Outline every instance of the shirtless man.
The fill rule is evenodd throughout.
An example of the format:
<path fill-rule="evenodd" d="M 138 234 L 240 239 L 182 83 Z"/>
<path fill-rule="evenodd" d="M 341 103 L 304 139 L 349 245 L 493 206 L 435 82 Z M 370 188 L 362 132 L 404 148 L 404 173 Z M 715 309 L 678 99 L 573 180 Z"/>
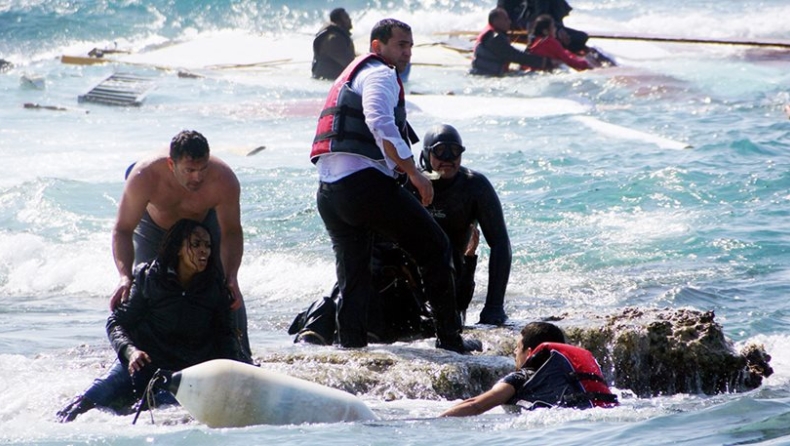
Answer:
<path fill-rule="evenodd" d="M 112 237 L 113 256 L 120 278 L 118 285 L 110 300 L 110 308 L 114 309 L 128 298 L 135 265 L 153 260 L 165 233 L 178 219 L 187 218 L 206 223 L 211 230 L 215 248 L 218 246 L 226 283 L 232 299 L 231 308 L 234 314 L 244 350 L 250 354 L 246 326 L 246 311 L 236 277 L 243 252 L 243 235 L 240 220 L 240 186 L 237 177 L 226 163 L 210 155 L 208 142 L 201 133 L 186 130 L 177 134 L 171 141 L 169 155 L 160 155 L 137 163 L 130 169 L 121 199 Z"/>

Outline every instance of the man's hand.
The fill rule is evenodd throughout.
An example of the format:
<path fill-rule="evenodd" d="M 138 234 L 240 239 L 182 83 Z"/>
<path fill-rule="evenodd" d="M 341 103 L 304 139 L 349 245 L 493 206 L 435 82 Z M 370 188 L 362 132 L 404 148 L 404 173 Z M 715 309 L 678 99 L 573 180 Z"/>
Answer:
<path fill-rule="evenodd" d="M 128 300 L 132 283 L 132 279 L 126 276 L 122 276 L 117 287 L 111 296 L 109 305 L 111 311 L 116 309 L 120 304 Z"/>
<path fill-rule="evenodd" d="M 129 357 L 129 361 L 128 370 L 131 376 L 138 371 L 143 369 L 147 364 L 151 363 L 151 359 L 147 353 L 141 350 L 137 350 L 135 349 Z"/>
<path fill-rule="evenodd" d="M 431 180 L 415 169 L 412 173 L 409 173 L 409 180 L 417 190 L 422 202 L 423 206 L 427 206 L 432 203 L 434 194 L 433 187 Z"/>
<path fill-rule="evenodd" d="M 231 301 L 230 309 L 235 311 L 241 308 L 243 301 L 243 297 L 239 288 L 236 278 L 228 278 L 226 281 L 226 285 L 230 293 Z"/>

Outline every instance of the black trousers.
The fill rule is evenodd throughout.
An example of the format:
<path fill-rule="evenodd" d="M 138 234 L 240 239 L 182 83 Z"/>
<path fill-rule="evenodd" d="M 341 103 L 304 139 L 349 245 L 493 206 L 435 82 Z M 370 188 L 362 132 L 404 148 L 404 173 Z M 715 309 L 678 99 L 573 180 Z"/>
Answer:
<path fill-rule="evenodd" d="M 391 178 L 372 168 L 360 171 L 333 183 L 320 183 L 317 195 L 317 207 L 331 239 L 336 259 L 336 273 L 341 296 L 337 312 L 338 342 L 345 347 L 359 347 L 367 345 L 367 318 L 368 306 L 374 292 L 372 281 L 371 262 L 373 234 L 378 234 L 396 243 L 414 258 L 423 276 L 438 340 L 445 345 L 458 345 L 461 341 L 461 321 L 456 309 L 453 260 L 449 242 L 443 231 L 417 199 Z"/>

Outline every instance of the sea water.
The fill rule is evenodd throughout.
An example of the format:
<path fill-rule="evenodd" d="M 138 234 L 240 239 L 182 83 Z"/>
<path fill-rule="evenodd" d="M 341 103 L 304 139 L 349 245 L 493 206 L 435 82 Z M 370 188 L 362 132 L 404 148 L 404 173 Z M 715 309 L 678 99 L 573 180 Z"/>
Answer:
<path fill-rule="evenodd" d="M 788 227 L 790 122 L 782 110 L 790 101 L 790 54 L 786 49 L 592 40 L 591 44 L 618 59 L 618 68 L 488 79 L 468 76 L 465 56 L 430 43 L 469 47 L 468 35 L 448 36 L 451 30 L 478 31 L 494 1 L 303 1 L 62 1 L 7 0 L 0 3 L 0 57 L 15 64 L 0 80 L 0 444 L 352 444 L 790 444 L 790 390 L 789 353 L 790 231 Z M 177 408 L 131 424 L 132 418 L 92 410 L 66 426 L 56 422 L 54 413 L 104 371 L 113 358 L 104 330 L 109 295 L 118 281 L 109 243 L 127 165 L 165 147 L 180 129 L 195 129 L 207 136 L 213 152 L 232 166 L 241 181 L 245 255 L 238 275 L 246 301 L 253 352 L 311 348 L 293 345 L 285 330 L 296 313 L 328 291 L 334 280 L 333 253 L 315 205 L 316 173 L 308 158 L 318 111 L 330 84 L 308 76 L 311 37 L 335 6 L 345 6 L 352 18 L 358 51 L 364 51 L 370 27 L 382 17 L 396 17 L 411 24 L 418 39 L 407 93 L 490 97 L 485 108 L 430 114 L 410 109 L 411 122 L 419 134 L 444 121 L 459 128 L 465 143 L 464 164 L 489 176 L 501 199 L 513 248 L 513 266 L 505 307 L 514 325 L 565 313 L 609 314 L 626 307 L 711 309 L 737 347 L 748 342 L 764 343 L 776 372 L 757 391 L 713 396 L 681 394 L 637 399 L 621 388 L 622 407 L 609 410 L 543 410 L 512 417 L 497 409 L 472 419 L 435 419 L 454 402 L 422 399 L 385 401 L 372 395 L 360 395 L 381 419 L 373 423 L 208 429 Z M 591 32 L 716 39 L 767 40 L 790 39 L 786 23 L 790 7 L 783 1 L 709 1 L 575 1 L 566 25 Z M 250 35 L 261 45 L 237 44 L 224 51 L 225 63 L 268 62 L 252 69 L 192 69 L 203 77 L 186 79 L 152 65 L 187 66 L 199 55 L 175 52 L 171 59 L 143 65 L 70 65 L 59 63 L 61 54 L 84 55 L 93 47 L 146 51 L 183 42 L 249 41 Z M 157 85 L 140 107 L 116 107 L 77 102 L 77 97 L 117 70 L 153 78 Z M 585 116 L 616 128 L 588 127 L 571 112 L 536 117 L 502 98 L 552 98 L 576 101 Z M 469 311 L 472 324 L 486 296 L 488 248 L 481 242 L 476 294 Z M 648 136 L 666 138 L 690 149 L 658 144 Z M 65 110 L 23 108 L 26 102 Z M 43 89 L 24 81 L 43 78 Z M 430 350 L 430 340 L 414 344 Z"/>

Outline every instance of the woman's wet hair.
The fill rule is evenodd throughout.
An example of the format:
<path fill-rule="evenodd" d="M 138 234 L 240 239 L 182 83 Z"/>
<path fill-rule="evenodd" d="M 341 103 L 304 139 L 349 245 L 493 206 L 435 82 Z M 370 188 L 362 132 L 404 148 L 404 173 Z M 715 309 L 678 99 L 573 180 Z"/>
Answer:
<path fill-rule="evenodd" d="M 173 137 L 170 144 L 170 153 L 169 155 L 172 160 L 177 161 L 184 157 L 195 159 L 201 159 L 209 156 L 210 151 L 207 139 L 199 132 L 192 130 L 183 130 Z"/>
<path fill-rule="evenodd" d="M 542 14 L 534 20 L 530 34 L 536 37 L 540 37 L 546 35 L 549 30 L 554 23 L 554 19 L 550 15 L 546 14 Z"/>

